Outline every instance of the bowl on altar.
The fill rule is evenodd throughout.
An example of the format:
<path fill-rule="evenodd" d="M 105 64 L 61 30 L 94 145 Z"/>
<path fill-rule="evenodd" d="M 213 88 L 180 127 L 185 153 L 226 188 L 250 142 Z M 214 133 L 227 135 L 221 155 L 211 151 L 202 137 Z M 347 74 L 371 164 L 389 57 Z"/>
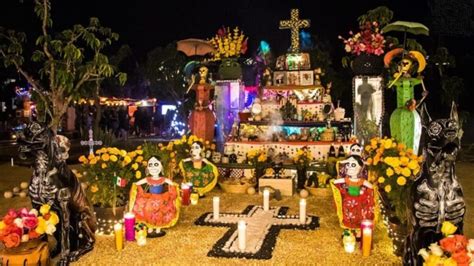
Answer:
<path fill-rule="evenodd" d="M 242 184 L 238 183 L 220 182 L 219 181 L 219 185 L 222 190 L 227 193 L 244 194 L 246 194 L 249 187 L 255 187 L 256 185 L 256 183 L 248 183 Z"/>
<path fill-rule="evenodd" d="M 329 184 L 327 187 L 311 187 L 305 186 L 305 188 L 309 193 L 310 195 L 317 196 L 328 195 L 328 193 L 332 193 L 330 189 L 327 188 L 329 188 Z"/>

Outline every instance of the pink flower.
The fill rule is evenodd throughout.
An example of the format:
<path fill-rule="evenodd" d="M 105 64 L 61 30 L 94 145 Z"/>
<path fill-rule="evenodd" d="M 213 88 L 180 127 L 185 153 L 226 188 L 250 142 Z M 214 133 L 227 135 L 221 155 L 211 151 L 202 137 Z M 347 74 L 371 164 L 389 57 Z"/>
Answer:
<path fill-rule="evenodd" d="M 23 225 L 25 227 L 31 230 L 35 228 L 38 224 L 38 218 L 35 216 L 27 216 L 22 219 Z"/>

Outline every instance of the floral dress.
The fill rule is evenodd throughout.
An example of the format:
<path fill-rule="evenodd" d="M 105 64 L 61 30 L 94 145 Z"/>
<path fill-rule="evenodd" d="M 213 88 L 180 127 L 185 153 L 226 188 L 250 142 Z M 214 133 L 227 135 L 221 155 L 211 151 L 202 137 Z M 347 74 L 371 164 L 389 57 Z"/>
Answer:
<path fill-rule="evenodd" d="M 179 162 L 179 167 L 186 182 L 190 182 L 200 195 L 203 195 L 213 189 L 217 183 L 218 171 L 216 166 L 205 159 L 201 160 L 201 167 L 197 169 L 191 159 L 186 159 Z"/>

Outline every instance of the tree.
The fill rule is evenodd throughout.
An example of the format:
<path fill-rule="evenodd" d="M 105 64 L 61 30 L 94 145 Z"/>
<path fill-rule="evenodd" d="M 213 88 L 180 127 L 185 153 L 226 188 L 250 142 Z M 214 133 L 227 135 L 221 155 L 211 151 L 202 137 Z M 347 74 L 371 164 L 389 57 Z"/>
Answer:
<path fill-rule="evenodd" d="M 89 25 L 83 26 L 78 24 L 69 29 L 53 34 L 51 11 L 51 0 L 35 0 L 34 12 L 41 21 L 41 35 L 35 40 L 37 49 L 32 53 L 31 61 L 39 65 L 39 70 L 36 76 L 26 69 L 23 48 L 26 41 L 26 34 L 0 28 L 0 58 L 6 67 L 13 66 L 26 80 L 33 88 L 34 96 L 38 98 L 44 120 L 49 122 L 49 127 L 56 133 L 68 106 L 83 95 L 87 95 L 92 88 L 97 88 L 104 78 L 116 76 L 122 84 L 126 81 L 126 75 L 122 73 L 116 73 L 107 56 L 102 52 L 120 37 L 109 28 L 102 26 L 97 18 L 90 18 Z"/>

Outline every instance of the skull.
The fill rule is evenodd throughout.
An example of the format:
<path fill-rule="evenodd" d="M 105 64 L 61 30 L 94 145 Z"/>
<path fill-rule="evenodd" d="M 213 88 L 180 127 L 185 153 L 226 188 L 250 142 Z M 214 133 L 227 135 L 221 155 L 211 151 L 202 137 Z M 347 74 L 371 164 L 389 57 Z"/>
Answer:
<path fill-rule="evenodd" d="M 204 66 L 203 66 L 199 68 L 200 82 L 198 83 L 202 84 L 206 83 L 206 81 L 208 73 L 208 68 Z"/>
<path fill-rule="evenodd" d="M 194 142 L 191 146 L 190 154 L 192 159 L 195 160 L 199 160 L 201 159 L 202 145 L 200 142 Z"/>
<path fill-rule="evenodd" d="M 403 74 L 405 74 L 409 72 L 412 66 L 412 60 L 408 58 L 403 58 L 405 59 L 402 59 L 400 68 L 400 72 Z"/>
<path fill-rule="evenodd" d="M 349 155 L 354 155 L 361 156 L 363 150 L 361 145 L 357 143 L 355 143 L 350 146 L 350 150 Z"/>
<path fill-rule="evenodd" d="M 162 172 L 163 168 L 162 164 L 159 160 L 159 159 L 153 156 L 148 161 L 147 170 L 150 175 L 155 178 L 158 178 L 159 176 Z"/>
<path fill-rule="evenodd" d="M 356 156 L 351 156 L 349 158 L 343 161 L 342 161 L 345 165 L 346 173 L 349 177 L 354 178 L 358 178 L 358 176 L 362 169 L 362 160 L 358 160 L 357 161 Z M 357 156 L 359 159 L 360 157 Z"/>
<path fill-rule="evenodd" d="M 212 161 L 215 163 L 219 163 L 221 162 L 221 158 L 222 156 L 220 152 L 214 152 L 212 155 Z"/>

